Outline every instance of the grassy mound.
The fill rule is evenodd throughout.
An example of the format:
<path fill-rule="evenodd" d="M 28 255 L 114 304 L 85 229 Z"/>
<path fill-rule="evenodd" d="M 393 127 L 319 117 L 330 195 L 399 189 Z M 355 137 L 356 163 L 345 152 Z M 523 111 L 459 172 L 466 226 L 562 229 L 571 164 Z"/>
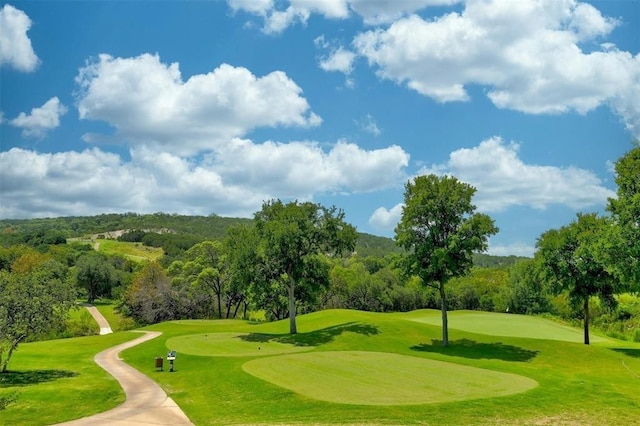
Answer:
<path fill-rule="evenodd" d="M 497 336 L 530 338 L 554 340 L 579 343 L 583 342 L 583 330 L 561 324 L 544 318 L 521 315 L 472 311 L 454 311 L 449 313 L 449 328 L 475 333 Z M 407 319 L 437 326 L 441 324 L 440 311 L 416 311 L 409 314 Z M 609 339 L 590 333 L 591 343 L 598 343 L 611 342 Z"/>
<path fill-rule="evenodd" d="M 232 333 L 218 332 L 220 333 L 196 334 L 192 334 L 173 337 L 166 341 L 166 345 L 169 349 L 188 354 L 203 356 L 232 357 L 243 356 L 262 356 L 284 354 L 294 352 L 307 351 L 313 349 L 308 346 L 301 346 L 291 342 L 287 342 L 281 338 L 275 338 L 269 335 L 246 333 Z"/>
<path fill-rule="evenodd" d="M 249 361 L 243 365 L 243 370 L 255 376 L 310 398 L 335 403 L 369 405 L 403 405 L 446 402 L 480 398 L 495 397 L 523 392 L 538 386 L 534 380 L 522 376 L 445 362 L 389 353 L 356 351 L 306 353 L 281 356 L 276 359 L 266 358 Z"/>

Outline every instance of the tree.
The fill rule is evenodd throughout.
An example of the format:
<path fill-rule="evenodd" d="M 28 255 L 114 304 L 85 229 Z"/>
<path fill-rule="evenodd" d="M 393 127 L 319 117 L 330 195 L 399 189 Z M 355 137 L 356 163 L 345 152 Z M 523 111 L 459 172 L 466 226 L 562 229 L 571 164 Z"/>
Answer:
<path fill-rule="evenodd" d="M 6 372 L 10 359 L 20 343 L 26 339 L 49 331 L 65 318 L 69 310 L 73 305 L 76 294 L 73 288 L 66 280 L 67 267 L 54 260 L 49 259 L 22 272 L 9 272 L 5 270 L 0 271 L 0 372 Z"/>
<path fill-rule="evenodd" d="M 163 269 L 159 264 L 154 262 L 146 265 L 135 275 L 132 283 L 124 294 L 124 302 L 133 318 L 143 323 L 152 324 L 177 318 L 178 307 L 171 291 L 170 282 Z"/>
<path fill-rule="evenodd" d="M 204 288 L 206 292 L 211 292 L 215 295 L 217 302 L 217 316 L 222 319 L 222 298 L 230 278 L 229 267 L 227 257 L 224 253 L 222 243 L 215 241 L 205 241 L 191 247 L 185 254 L 185 261 L 174 261 L 169 268 L 169 273 L 177 275 L 177 279 L 183 281 L 193 284 L 199 288 Z"/>
<path fill-rule="evenodd" d="M 578 214 L 576 221 L 557 230 L 553 229 L 542 234 L 537 243 L 538 250 L 535 255 L 540 258 L 544 276 L 556 293 L 567 290 L 570 302 L 575 309 L 582 308 L 584 329 L 584 344 L 589 344 L 589 299 L 593 296 L 597 296 L 607 305 L 611 307 L 615 306 L 614 294 L 616 281 L 613 275 L 609 273 L 599 254 L 599 246 L 603 238 L 607 238 L 606 232 L 609 228 L 607 220 L 594 214 Z"/>
<path fill-rule="evenodd" d="M 254 215 L 255 227 L 260 244 L 259 253 L 264 258 L 265 272 L 270 282 L 282 282 L 287 290 L 291 334 L 297 334 L 296 319 L 296 301 L 302 301 L 303 294 L 312 299 L 318 290 L 329 283 L 329 266 L 322 260 L 321 255 L 337 254 L 354 249 L 357 236 L 355 228 L 344 221 L 344 212 L 335 208 L 326 208 L 318 204 L 308 202 L 300 203 L 296 201 L 284 204 L 279 199 L 264 203 L 261 210 Z"/>
<path fill-rule="evenodd" d="M 498 229 L 491 218 L 484 214 L 474 213 L 475 207 L 470 201 L 477 190 L 470 185 L 460 182 L 454 177 L 432 175 L 420 176 L 405 185 L 404 204 L 401 219 L 395 230 L 396 243 L 406 250 L 403 262 L 405 274 L 419 276 L 424 284 L 438 289 L 441 301 L 443 346 L 448 346 L 448 324 L 445 286 L 450 279 L 468 273 L 473 264 L 473 252 L 486 250 L 489 236 L 497 233 Z"/>
<path fill-rule="evenodd" d="M 75 265 L 76 271 L 76 281 L 79 286 L 85 288 L 87 292 L 87 299 L 88 303 L 92 303 L 97 298 L 101 296 L 109 296 L 111 293 L 111 288 L 118 280 L 115 268 L 104 255 L 94 252 L 90 252 L 79 257 Z"/>
<path fill-rule="evenodd" d="M 257 284 L 261 276 L 260 259 L 258 255 L 258 236 L 253 226 L 241 225 L 236 225 L 229 228 L 227 237 L 224 241 L 224 247 L 230 261 L 229 267 L 230 271 L 229 293 L 230 297 L 228 301 L 227 317 L 228 317 L 231 305 L 229 303 L 232 299 L 236 305 L 236 314 L 240 304 L 244 304 L 244 312 L 243 317 L 246 318 L 246 313 L 248 302 L 248 296 L 251 291 Z"/>
<path fill-rule="evenodd" d="M 511 313 L 532 315 L 550 311 L 551 306 L 547 296 L 547 290 L 541 277 L 541 270 L 539 258 L 527 258 L 519 261 L 510 267 L 508 274 L 508 281 L 502 292 L 506 306 Z"/>
<path fill-rule="evenodd" d="M 625 283 L 628 289 L 640 292 L 640 146 L 636 146 L 617 161 L 615 166 L 616 174 L 616 182 L 618 186 L 617 198 L 609 198 L 608 209 L 611 213 L 614 224 L 611 229 L 606 252 L 608 256 L 608 260 L 617 276 Z"/>

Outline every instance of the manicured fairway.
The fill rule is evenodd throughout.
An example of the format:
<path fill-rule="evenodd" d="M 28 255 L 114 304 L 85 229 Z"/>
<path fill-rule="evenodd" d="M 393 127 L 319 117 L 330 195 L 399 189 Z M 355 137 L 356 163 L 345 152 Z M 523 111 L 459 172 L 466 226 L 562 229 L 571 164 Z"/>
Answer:
<path fill-rule="evenodd" d="M 204 356 L 263 356 L 305 351 L 313 349 L 308 346 L 297 346 L 292 343 L 285 343 L 278 339 L 277 336 L 272 336 L 260 334 L 238 333 L 210 333 L 208 334 L 198 334 L 184 335 L 171 338 L 167 340 L 166 344 L 169 349 L 188 354 Z"/>
<path fill-rule="evenodd" d="M 581 329 L 574 329 L 575 340 L 568 342 L 563 328 L 540 318 L 487 313 L 451 312 L 452 323 L 464 318 L 477 325 L 474 332 L 450 328 L 450 346 L 441 346 L 440 312 L 428 310 L 403 313 L 377 313 L 343 310 L 328 310 L 298 316 L 298 334 L 290 336 L 288 320 L 260 323 L 236 320 L 183 320 L 153 325 L 145 329 L 161 331 L 164 335 L 120 353 L 123 360 L 156 381 L 197 425 L 304 425 L 308 424 L 383 425 L 598 425 L 633 425 L 640 416 L 640 344 L 611 340 L 586 346 L 580 342 Z M 52 424 L 112 408 L 125 398 L 116 382 L 94 363 L 93 356 L 103 349 L 136 337 L 131 333 L 116 333 L 109 335 L 22 344 L 11 362 L 9 376 L 0 377 L 0 395 L 17 395 L 17 400 L 0 412 L 0 424 L 17 425 Z M 155 357 L 166 355 L 168 349 L 178 350 L 174 373 L 155 369 Z M 516 321 L 522 321 L 510 332 L 522 337 L 501 336 Z M 280 349 L 297 353 L 268 353 Z M 546 335 L 538 329 L 547 327 Z"/>
<path fill-rule="evenodd" d="M 243 370 L 255 376 L 310 398 L 335 403 L 367 405 L 402 405 L 436 403 L 502 396 L 523 392 L 537 386 L 536 381 L 522 376 L 445 362 L 389 353 L 358 351 L 327 351 L 279 356 L 275 358 L 260 358 L 243 364 Z"/>
<path fill-rule="evenodd" d="M 544 318 L 520 315 L 469 311 L 454 311 L 449 313 L 449 328 L 463 330 L 468 332 L 498 336 L 520 337 L 556 340 L 579 343 L 583 342 L 583 333 L 581 329 L 563 325 Z M 441 325 L 440 312 L 430 312 L 424 315 L 419 315 L 415 312 L 407 319 L 437 326 Z M 592 332 L 589 337 L 592 343 L 610 342 L 610 340 L 596 335 Z"/>

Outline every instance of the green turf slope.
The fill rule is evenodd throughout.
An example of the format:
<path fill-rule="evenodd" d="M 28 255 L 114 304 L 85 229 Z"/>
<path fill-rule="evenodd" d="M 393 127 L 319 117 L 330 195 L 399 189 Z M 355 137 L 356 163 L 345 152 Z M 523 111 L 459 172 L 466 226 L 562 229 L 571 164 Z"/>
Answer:
<path fill-rule="evenodd" d="M 526 377 L 440 361 L 390 353 L 359 351 L 326 351 L 282 356 L 277 358 L 260 358 L 243 364 L 243 370 L 255 376 L 312 399 L 343 404 L 382 405 L 404 405 L 434 403 L 503 396 L 525 391 L 538 386 L 535 381 Z"/>
<path fill-rule="evenodd" d="M 231 333 L 217 332 L 219 333 L 192 334 L 173 337 L 168 339 L 166 343 L 167 347 L 178 352 L 194 355 L 223 357 L 228 356 L 263 356 L 283 354 L 311 350 L 312 346 L 302 346 L 287 342 L 288 339 L 267 335 L 244 333 Z"/>
<path fill-rule="evenodd" d="M 448 313 L 449 328 L 475 333 L 497 336 L 502 336 L 557 340 L 579 343 L 583 342 L 583 330 L 561 324 L 545 318 L 513 314 L 472 311 L 452 311 Z M 422 310 L 406 314 L 407 319 L 437 326 L 441 326 L 441 316 L 440 311 L 428 310 Z M 610 339 L 597 335 L 591 332 L 590 339 L 592 343 L 612 342 Z"/>

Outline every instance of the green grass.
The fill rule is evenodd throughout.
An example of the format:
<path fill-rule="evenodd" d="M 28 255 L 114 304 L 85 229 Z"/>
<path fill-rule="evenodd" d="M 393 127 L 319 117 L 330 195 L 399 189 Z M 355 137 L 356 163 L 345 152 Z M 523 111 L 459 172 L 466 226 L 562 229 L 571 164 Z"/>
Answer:
<path fill-rule="evenodd" d="M 123 242 L 121 241 L 106 239 L 98 239 L 94 242 L 98 246 L 98 251 L 102 252 L 106 254 L 124 256 L 134 261 L 155 261 L 163 255 L 163 250 L 160 248 L 145 246 L 140 243 Z"/>
<path fill-rule="evenodd" d="M 450 347 L 441 347 L 441 326 L 415 320 L 425 317 L 440 318 L 437 311 L 387 314 L 332 310 L 298 316 L 298 335 L 288 336 L 288 321 L 258 324 L 235 320 L 169 322 L 147 328 L 164 332 L 163 336 L 121 353 L 126 361 L 158 382 L 197 425 L 254 424 L 427 424 L 451 425 L 468 424 L 635 424 L 640 414 L 640 345 L 612 339 L 588 346 L 571 341 L 555 340 L 550 330 L 530 339 L 527 331 L 547 327 L 545 319 L 484 313 L 474 320 L 484 322 L 483 334 L 454 328 L 456 318 L 466 313 L 451 313 Z M 1 392 L 20 391 L 19 399 L 0 413 L 0 424 L 40 424 L 68 420 L 75 415 L 91 414 L 114 406 L 121 397 L 116 387 L 91 360 L 99 349 L 133 337 L 127 332 L 112 335 L 21 345 L 10 368 L 25 372 L 36 371 L 48 380 L 35 380 L 24 386 L 2 385 Z M 255 344 L 305 348 L 305 352 L 267 356 L 244 353 L 246 346 Z M 178 350 L 174 373 L 155 371 L 155 356 L 165 356 L 168 349 Z M 515 317 L 521 322 L 519 336 L 501 336 L 494 333 L 508 328 Z M 471 395 L 476 383 L 501 389 L 495 392 Z M 232 356 L 222 356 L 216 345 L 227 345 L 229 341 L 242 344 L 228 350 Z M 468 392 L 464 400 L 443 400 L 448 392 Z M 185 345 L 182 350 L 169 346 L 177 343 Z M 64 371 L 63 377 L 46 371 Z M 404 385 L 412 391 L 400 394 Z M 519 392 L 505 395 L 519 386 Z M 47 418 L 41 420 L 44 406 Z M 220 332 L 219 341 L 211 337 Z M 538 386 L 526 390 L 534 381 Z M 500 378 L 508 377 L 506 386 Z"/>
<path fill-rule="evenodd" d="M 94 305 L 105 318 L 111 327 L 113 332 L 129 330 L 135 328 L 135 324 L 133 320 L 120 314 L 116 304 L 109 300 L 102 301 L 95 301 Z"/>
<path fill-rule="evenodd" d="M 522 376 L 446 362 L 390 353 L 358 351 L 321 351 L 283 356 L 275 360 L 271 358 L 260 358 L 243 364 L 243 370 L 257 377 L 313 399 L 341 404 L 392 405 L 424 404 L 503 396 L 526 391 L 537 386 L 535 381 Z M 447 383 L 445 388 L 441 383 Z"/>
<path fill-rule="evenodd" d="M 223 357 L 228 356 L 261 356 L 276 355 L 311 350 L 311 347 L 297 346 L 292 343 L 283 342 L 272 339 L 265 335 L 258 335 L 246 333 L 211 333 L 209 334 L 193 334 L 178 336 L 167 339 L 166 346 L 172 350 L 176 350 L 182 353 L 205 356 L 219 356 Z"/>
<path fill-rule="evenodd" d="M 93 336 L 29 343 L 20 345 L 11 360 L 8 373 L 0 374 L 0 396 L 16 393 L 18 398 L 0 413 L 0 425 L 28 425 L 51 424 L 97 413 L 111 408 L 123 402 L 124 396 L 118 383 L 93 361 L 94 354 L 108 348 L 140 336 L 133 333 L 118 333 L 102 336 Z"/>
<path fill-rule="evenodd" d="M 531 316 L 496 313 L 489 315 L 485 312 L 475 311 L 453 311 L 448 314 L 449 327 L 474 333 L 494 335 L 494 336 L 525 337 L 541 339 L 560 340 L 570 342 L 583 343 L 583 330 L 546 319 L 540 318 L 533 322 Z M 415 311 L 410 314 L 411 320 L 439 326 L 441 322 L 441 315 L 439 311 Z M 589 337 L 592 343 L 610 342 L 610 339 L 594 334 L 592 330 Z"/>

